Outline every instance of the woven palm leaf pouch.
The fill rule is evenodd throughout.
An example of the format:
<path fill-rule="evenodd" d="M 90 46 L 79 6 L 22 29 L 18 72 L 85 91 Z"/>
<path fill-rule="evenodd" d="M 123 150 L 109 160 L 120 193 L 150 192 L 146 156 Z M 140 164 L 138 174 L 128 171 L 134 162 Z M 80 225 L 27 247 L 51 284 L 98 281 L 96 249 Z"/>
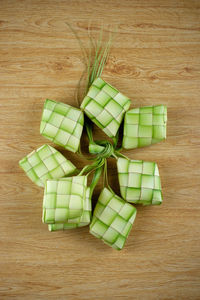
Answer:
<path fill-rule="evenodd" d="M 137 204 L 149 205 L 153 204 L 158 205 L 162 203 L 162 198 L 161 185 L 159 173 L 157 164 L 153 162 L 148 162 L 140 160 L 132 160 L 124 158 L 118 158 L 117 163 L 118 175 L 120 187 L 120 191 L 122 196 L 126 201 Z"/>
<path fill-rule="evenodd" d="M 121 250 L 123 248 L 127 238 L 131 229 L 136 216 L 136 208 L 131 205 L 118 196 L 112 191 L 105 187 L 102 191 L 98 199 L 98 201 L 94 211 L 92 221 L 90 225 L 90 233 L 96 237 L 100 239 L 106 244 L 117 250 Z"/>
<path fill-rule="evenodd" d="M 19 161 L 20 167 L 24 170 L 27 175 L 33 182 L 39 186 L 44 187 L 45 183 L 47 179 L 53 179 L 60 178 L 65 176 L 70 175 L 76 170 L 76 167 L 68 160 L 56 149 L 48 145 L 44 145 L 37 149 L 33 151 L 25 157 Z"/>
<path fill-rule="evenodd" d="M 86 196 L 87 197 L 83 198 L 83 212 L 81 216 L 80 217 L 68 219 L 68 222 L 66 223 L 59 223 L 49 224 L 48 227 L 49 231 L 53 231 L 69 229 L 86 226 L 90 223 L 91 217 L 92 208 L 90 192 L 90 188 L 89 186 L 86 190 Z"/>
<path fill-rule="evenodd" d="M 40 133 L 45 137 L 52 141 L 56 144 L 61 146 L 68 150 L 73 152 L 77 152 L 80 144 L 80 140 L 82 133 L 84 121 L 84 116 L 81 110 L 66 104 L 47 99 L 44 104 L 44 107 L 40 127 Z"/>
<path fill-rule="evenodd" d="M 82 216 L 84 208 L 83 205 L 86 197 L 87 181 L 87 176 L 74 176 L 73 177 L 61 178 L 62 179 L 47 180 L 45 186 L 43 204 L 43 216 L 42 218 L 43 222 L 47 224 L 66 223 L 70 222 L 71 219 L 78 218 Z"/>
<path fill-rule="evenodd" d="M 123 137 L 122 146 L 125 149 L 132 149 L 146 146 L 157 143 L 165 139 L 166 139 L 166 133 L 167 111 L 167 107 L 163 105 L 159 105 L 155 106 L 151 106 L 138 108 L 134 108 L 130 110 L 125 114 L 124 125 L 124 133 Z"/>
<path fill-rule="evenodd" d="M 100 128 L 111 138 L 116 136 L 117 132 L 122 121 L 125 113 L 129 108 L 131 102 L 129 98 L 125 96 L 116 89 L 102 79 L 100 78 L 96 78 L 90 87 L 88 92 L 83 101 L 81 105 L 81 109 L 83 109 L 86 115 Z"/>

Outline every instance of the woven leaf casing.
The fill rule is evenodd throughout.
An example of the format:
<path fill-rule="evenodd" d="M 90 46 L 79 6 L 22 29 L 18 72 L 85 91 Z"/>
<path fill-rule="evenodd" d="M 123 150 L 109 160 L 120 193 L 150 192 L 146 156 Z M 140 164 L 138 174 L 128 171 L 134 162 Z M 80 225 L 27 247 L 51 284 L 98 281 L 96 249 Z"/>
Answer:
<path fill-rule="evenodd" d="M 129 108 L 131 102 L 129 98 L 128 98 L 122 94 L 116 89 L 102 79 L 100 78 L 95 79 L 81 105 L 81 109 L 83 109 L 87 116 L 99 127 L 110 137 L 115 137 L 122 121 L 125 113 Z"/>
<path fill-rule="evenodd" d="M 117 165 L 119 182 L 120 186 L 120 190 L 122 198 L 131 203 L 147 205 L 153 204 L 157 205 L 162 203 L 162 195 L 160 178 L 157 164 L 153 162 L 148 162 L 140 160 L 130 160 L 123 158 L 118 158 Z"/>
<path fill-rule="evenodd" d="M 92 221 L 90 225 L 90 233 L 96 237 L 102 240 L 103 242 L 117 250 L 121 250 L 123 248 L 127 238 L 131 229 L 136 216 L 136 208 L 131 205 L 119 197 L 106 188 L 104 188 L 99 196 L 97 204 L 94 210 Z"/>
<path fill-rule="evenodd" d="M 72 152 L 77 152 L 80 144 L 80 140 L 82 133 L 84 121 L 84 116 L 81 110 L 66 104 L 47 99 L 44 104 L 44 108 L 41 121 L 40 128 L 40 133 L 47 138 L 57 144 Z"/>
<path fill-rule="evenodd" d="M 163 105 L 158 105 L 156 106 L 152 106 L 137 108 L 132 109 L 126 112 L 124 122 L 124 133 L 123 137 L 122 146 L 125 149 L 132 149 L 146 146 L 157 143 L 165 139 L 166 139 L 166 134 L 167 112 L 167 107 Z"/>
<path fill-rule="evenodd" d="M 69 219 L 67 223 L 55 224 L 49 224 L 48 227 L 49 231 L 53 231 L 69 229 L 86 226 L 90 223 L 91 217 L 92 206 L 91 201 L 90 192 L 90 188 L 88 187 L 86 191 L 86 196 L 85 201 L 83 198 L 83 213 L 81 216 L 81 217 Z"/>
<path fill-rule="evenodd" d="M 69 219 L 73 219 L 79 217 L 83 214 L 83 203 L 86 197 L 87 181 L 87 176 L 74 176 L 70 177 L 53 180 L 47 180 L 45 187 L 43 203 L 43 214 L 42 219 L 44 223 L 50 224 L 63 223 L 67 223 Z"/>
<path fill-rule="evenodd" d="M 39 186 L 44 187 L 45 183 L 47 179 L 54 179 L 69 175 L 75 171 L 76 167 L 68 160 L 58 151 L 54 148 L 50 146 L 45 144 L 36 150 L 33 151 L 24 158 L 20 160 L 19 165 L 25 172 L 30 179 Z"/>

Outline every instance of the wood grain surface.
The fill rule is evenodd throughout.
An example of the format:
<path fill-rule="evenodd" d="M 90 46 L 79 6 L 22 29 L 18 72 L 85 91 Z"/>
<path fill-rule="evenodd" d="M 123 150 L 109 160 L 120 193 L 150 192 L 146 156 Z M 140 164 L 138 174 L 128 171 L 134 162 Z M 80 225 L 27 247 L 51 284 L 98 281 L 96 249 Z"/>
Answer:
<path fill-rule="evenodd" d="M 112 1 L 32 0 L 0 0 L 0 192 L 0 299 L 112 299 L 167 300 L 172 299 L 181 300 L 200 299 L 200 168 L 200 1 L 188 0 L 118 0 Z M 79 44 L 65 23 L 68 22 L 77 30 L 84 43 L 88 43 L 88 24 L 90 20 L 93 25 L 93 31 L 96 36 L 103 22 L 107 31 L 110 24 L 119 30 L 109 59 L 102 77 L 132 99 L 132 107 L 162 103 L 168 105 L 168 137 L 165 142 L 145 148 L 123 152 L 131 158 L 154 161 L 158 163 L 162 180 L 164 199 L 163 205 L 156 207 L 138 207 L 138 215 L 124 250 L 118 252 L 108 247 L 88 233 L 88 227 L 64 232 L 48 232 L 47 227 L 41 222 L 43 190 L 32 183 L 18 166 L 18 161 L 32 150 L 47 142 L 39 133 L 41 113 L 45 97 L 76 105 L 74 94 L 79 79 L 84 69 Z M 115 161 L 109 160 L 109 180 L 115 191 L 119 193 Z M 87 161 L 65 150 L 63 153 L 81 169 Z M 94 203 L 102 187 L 101 181 L 95 191 Z M 85 136 L 82 143 L 88 143 Z M 96 135 L 102 134 L 97 130 Z"/>

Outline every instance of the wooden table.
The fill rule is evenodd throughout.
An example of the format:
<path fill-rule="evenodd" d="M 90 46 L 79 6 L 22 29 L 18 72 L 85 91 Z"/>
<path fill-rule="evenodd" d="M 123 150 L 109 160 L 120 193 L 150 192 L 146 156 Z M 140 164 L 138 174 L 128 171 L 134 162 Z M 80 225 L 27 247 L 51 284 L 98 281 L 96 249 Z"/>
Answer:
<path fill-rule="evenodd" d="M 93 1 L 37 0 L 33 1 L 1 0 L 0 5 L 0 149 L 0 175 L 1 185 L 0 208 L 0 299 L 139 299 L 143 300 L 160 299 L 192 300 L 200 298 L 200 204 L 199 193 L 200 173 L 199 168 L 200 154 L 200 2 L 193 0 L 167 0 Z M 32 183 L 18 166 L 18 161 L 29 152 L 47 142 L 39 133 L 41 113 L 45 97 L 75 105 L 74 92 L 84 67 L 78 42 L 66 24 L 70 23 L 87 46 L 88 38 L 88 20 L 91 20 L 93 32 L 96 36 L 101 24 L 110 25 L 118 30 L 109 60 L 104 70 L 103 77 L 132 99 L 132 107 L 162 103 L 168 105 L 168 138 L 165 142 L 149 147 L 123 152 L 131 158 L 157 161 L 160 170 L 164 196 L 163 206 L 138 207 L 138 215 L 124 250 L 118 252 L 108 247 L 88 233 L 88 227 L 64 232 L 51 233 L 41 221 L 43 190 Z M 118 184 L 115 161 L 110 160 L 109 180 L 116 193 Z M 80 168 L 87 162 L 65 150 L 64 154 Z M 94 202 L 102 187 L 101 181 L 94 195 Z M 84 137 L 84 145 L 88 140 Z"/>

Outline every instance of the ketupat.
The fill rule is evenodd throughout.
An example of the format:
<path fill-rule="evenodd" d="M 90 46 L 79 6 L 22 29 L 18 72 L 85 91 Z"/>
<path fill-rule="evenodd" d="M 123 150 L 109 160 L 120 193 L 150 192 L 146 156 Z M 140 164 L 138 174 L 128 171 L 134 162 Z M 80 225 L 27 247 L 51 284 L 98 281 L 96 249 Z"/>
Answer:
<path fill-rule="evenodd" d="M 163 105 L 159 105 L 155 106 L 151 106 L 132 109 L 126 112 L 124 122 L 124 133 L 122 145 L 123 149 L 131 149 L 146 146 L 157 143 L 165 139 L 166 139 L 166 134 L 167 112 L 167 107 Z"/>
<path fill-rule="evenodd" d="M 45 186 L 43 204 L 43 212 L 42 219 L 44 223 L 49 224 L 64 223 L 69 221 L 69 219 L 80 217 L 83 213 L 83 204 L 85 200 L 86 196 L 87 182 L 87 176 L 75 176 L 53 180 L 47 180 Z"/>
<path fill-rule="evenodd" d="M 83 109 L 87 116 L 111 138 L 115 137 L 122 121 L 125 113 L 129 108 L 131 102 L 130 99 L 122 94 L 116 89 L 99 77 L 95 79 L 90 88 L 81 105 L 81 109 Z"/>
<path fill-rule="evenodd" d="M 122 199 L 106 188 L 104 188 L 99 196 L 98 201 L 94 210 L 93 217 L 90 226 L 90 233 L 101 240 L 108 245 L 117 250 L 121 250 L 123 248 L 127 238 L 131 229 L 136 216 L 136 208 Z"/>
<path fill-rule="evenodd" d="M 68 218 L 68 223 L 59 224 L 49 224 L 48 227 L 49 231 L 55 231 L 60 230 L 71 229 L 79 227 L 87 226 L 90 222 L 91 216 L 92 207 L 91 200 L 90 192 L 90 188 L 89 186 L 86 190 L 86 196 L 84 200 L 83 198 L 83 212 L 81 216 L 77 218 L 69 219 Z"/>
<path fill-rule="evenodd" d="M 82 133 L 84 121 L 84 116 L 82 111 L 67 104 L 62 103 L 47 99 L 44 104 L 44 108 L 41 121 L 40 128 L 40 133 L 47 138 L 57 144 L 72 152 L 77 152 L 80 144 L 80 140 Z"/>
<path fill-rule="evenodd" d="M 44 187 L 45 183 L 47 179 L 54 179 L 70 175 L 76 170 L 76 167 L 68 160 L 58 151 L 54 148 L 50 146 L 45 144 L 36 150 L 33 151 L 25 157 L 18 162 L 20 166 L 25 172 L 30 179 L 39 186 Z"/>
<path fill-rule="evenodd" d="M 159 173 L 157 164 L 153 162 L 147 162 L 140 160 L 131 160 L 124 158 L 118 158 L 117 163 L 118 175 L 120 187 L 120 190 L 122 198 L 131 203 L 147 205 L 153 204 L 158 205 L 162 203 L 162 198 L 161 185 Z"/>

